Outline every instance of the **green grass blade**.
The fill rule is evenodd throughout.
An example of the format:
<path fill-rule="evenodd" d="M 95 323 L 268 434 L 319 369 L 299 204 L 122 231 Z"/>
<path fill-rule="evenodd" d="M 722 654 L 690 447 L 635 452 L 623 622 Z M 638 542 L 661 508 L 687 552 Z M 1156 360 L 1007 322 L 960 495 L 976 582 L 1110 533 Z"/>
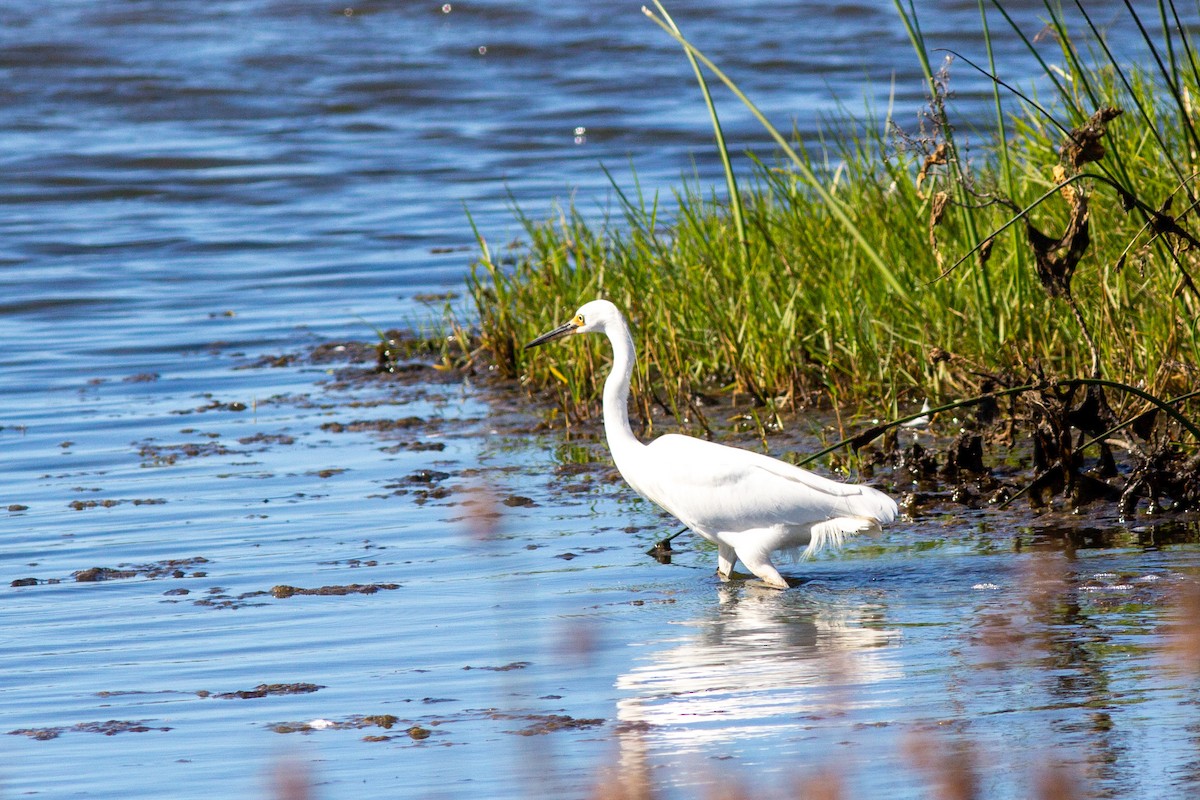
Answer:
<path fill-rule="evenodd" d="M 747 269 L 750 263 L 748 242 L 746 234 L 740 193 L 718 115 L 706 80 L 692 52 L 685 46 L 684 51 L 693 70 L 703 95 L 713 126 L 718 153 L 721 160 L 726 180 L 730 208 L 739 242 L 743 269 Z M 653 0 L 656 7 L 675 34 L 682 36 L 677 26 L 659 0 Z"/>
<path fill-rule="evenodd" d="M 830 193 L 809 166 L 756 106 L 724 72 L 704 54 L 646 8 L 642 11 L 654 22 L 692 54 L 727 86 L 760 123 L 804 178 L 806 182 L 818 195 L 865 255 L 872 262 L 900 300 L 908 301 L 910 291 L 898 279 L 895 271 L 884 261 L 877 248 L 866 240 L 842 203 Z"/>

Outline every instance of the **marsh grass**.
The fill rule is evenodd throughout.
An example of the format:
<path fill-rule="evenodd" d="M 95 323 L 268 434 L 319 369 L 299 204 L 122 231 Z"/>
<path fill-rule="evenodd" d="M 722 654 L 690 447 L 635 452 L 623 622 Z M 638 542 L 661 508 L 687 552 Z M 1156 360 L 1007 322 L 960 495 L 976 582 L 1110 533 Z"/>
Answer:
<path fill-rule="evenodd" d="M 480 256 L 470 279 L 483 345 L 500 371 L 531 389 L 554 391 L 568 419 L 595 414 L 607 345 L 592 337 L 573 344 L 570 358 L 529 357 L 520 345 L 567 318 L 578 304 L 602 295 L 626 310 L 640 351 L 633 397 L 646 419 L 655 405 L 682 421 L 705 426 L 704 399 L 753 399 L 761 419 L 781 409 L 828 403 L 896 417 L 910 402 L 947 401 L 1036 376 L 1104 378 L 1144 388 L 1159 396 L 1184 394 L 1197 384 L 1200 291 L 1196 288 L 1195 214 L 1200 146 L 1193 105 L 1200 92 L 1200 58 L 1172 2 L 1160 2 L 1150 23 L 1128 10 L 1145 33 L 1150 63 L 1133 66 L 1100 38 L 1084 6 L 1076 3 L 1072 16 L 1047 4 L 1056 59 L 1013 24 L 1000 3 L 980 3 L 988 67 L 955 58 L 952 69 L 992 72 L 989 36 L 1000 26 L 1020 37 L 1044 68 L 1043 95 L 1037 98 L 995 76 L 995 129 L 991 145 L 973 147 L 969 160 L 956 143 L 946 101 L 949 74 L 925 44 L 915 11 L 897 0 L 896 7 L 922 65 L 930 95 L 921 130 L 901 132 L 890 118 L 843 119 L 812 143 L 781 136 L 723 72 L 669 23 L 656 20 L 694 59 L 741 97 L 780 145 L 780 153 L 752 158 L 753 173 L 728 184 L 739 213 L 712 190 L 685 182 L 667 202 L 645 196 L 637 182 L 612 182 L 619 212 L 597 224 L 567 205 L 547 219 L 535 219 L 513 207 L 526 235 L 518 248 L 499 259 L 478 230 Z M 1095 114 L 1108 107 L 1124 112 L 1095 124 Z M 1067 31 L 1082 28 L 1087 34 L 1078 46 Z"/>

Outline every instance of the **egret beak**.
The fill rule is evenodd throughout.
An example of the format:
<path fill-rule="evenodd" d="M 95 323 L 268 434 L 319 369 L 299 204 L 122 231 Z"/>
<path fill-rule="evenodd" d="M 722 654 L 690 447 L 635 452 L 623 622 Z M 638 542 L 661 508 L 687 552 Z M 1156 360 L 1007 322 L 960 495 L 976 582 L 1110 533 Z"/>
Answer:
<path fill-rule="evenodd" d="M 573 320 L 539 336 L 524 347 L 525 351 L 529 349 L 565 336 L 574 332 L 578 326 Z"/>

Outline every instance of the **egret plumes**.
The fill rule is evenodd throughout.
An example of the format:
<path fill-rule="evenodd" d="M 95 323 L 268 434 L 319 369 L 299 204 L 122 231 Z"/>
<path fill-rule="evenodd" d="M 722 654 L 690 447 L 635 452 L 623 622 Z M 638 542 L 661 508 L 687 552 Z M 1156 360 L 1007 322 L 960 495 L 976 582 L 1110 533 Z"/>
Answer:
<path fill-rule="evenodd" d="M 847 535 L 877 529 L 896 518 L 897 504 L 879 490 L 863 485 L 840 483 L 762 454 L 678 434 L 666 434 L 645 445 L 633 434 L 628 417 L 628 397 L 636 353 L 630 329 L 619 310 L 608 300 L 594 300 L 582 306 L 570 321 L 532 340 L 527 349 L 570 335 L 599 332 L 607 336 L 613 348 L 613 365 L 604 385 L 603 412 L 606 437 L 613 460 L 624 479 L 640 495 L 679 519 L 682 524 L 718 546 L 718 575 L 727 580 L 739 559 L 752 573 L 773 587 L 789 587 L 770 559 L 774 553 L 803 550 L 806 558 L 827 545 L 838 546 Z"/>

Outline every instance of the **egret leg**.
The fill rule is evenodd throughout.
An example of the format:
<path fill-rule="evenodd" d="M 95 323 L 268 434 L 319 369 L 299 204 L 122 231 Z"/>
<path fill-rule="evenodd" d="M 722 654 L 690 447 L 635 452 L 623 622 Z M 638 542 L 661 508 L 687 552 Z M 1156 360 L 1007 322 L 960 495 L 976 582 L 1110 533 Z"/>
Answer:
<path fill-rule="evenodd" d="M 735 550 L 732 546 L 721 543 L 718 543 L 718 574 L 727 580 L 732 574 L 734 566 L 737 560 L 737 555 Z"/>
<path fill-rule="evenodd" d="M 790 586 L 773 565 L 768 553 L 757 550 L 743 550 L 738 550 L 736 554 L 751 572 L 772 587 L 786 589 Z"/>

